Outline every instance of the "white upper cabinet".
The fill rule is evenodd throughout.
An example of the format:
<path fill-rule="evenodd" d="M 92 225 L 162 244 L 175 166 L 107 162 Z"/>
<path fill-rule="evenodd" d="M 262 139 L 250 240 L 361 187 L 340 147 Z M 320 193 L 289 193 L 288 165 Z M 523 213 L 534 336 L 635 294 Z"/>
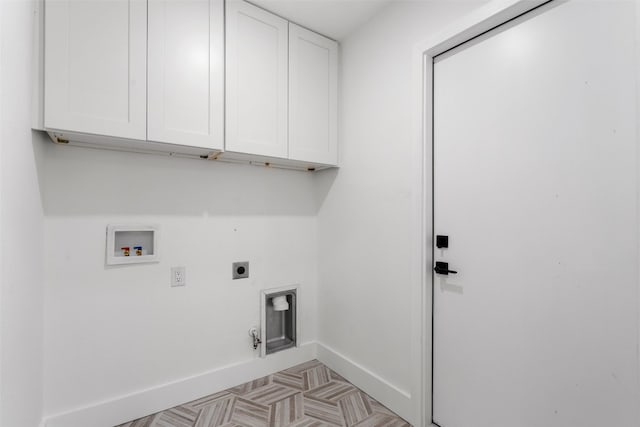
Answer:
<path fill-rule="evenodd" d="M 44 4 L 44 128 L 56 142 L 126 150 L 175 153 L 206 158 L 259 163 L 306 170 L 337 166 L 337 95 L 338 43 L 241 0 L 173 0 L 41 0 Z"/>
<path fill-rule="evenodd" d="M 289 159 L 320 163 L 337 166 L 337 84 L 338 62 L 338 44 L 334 41 L 291 23 L 289 27 Z"/>
<path fill-rule="evenodd" d="M 147 136 L 150 141 L 155 141 L 222 150 L 224 143 L 224 8 L 223 0 L 148 0 L 148 75 Z"/>
<path fill-rule="evenodd" d="M 146 136 L 146 74 L 147 4 L 146 0 L 46 0 L 45 5 L 45 127 L 49 129 L 68 130 L 92 134 L 144 140 Z"/>
<path fill-rule="evenodd" d="M 266 11 L 240 0 L 228 0 L 226 14 L 227 35 L 226 44 L 226 135 L 225 151 L 285 159 L 304 165 L 337 165 L 337 98 L 338 44 L 334 41 L 282 19 Z"/>
<path fill-rule="evenodd" d="M 226 140 L 225 149 L 237 152 L 284 158 L 288 156 L 287 122 L 288 88 L 288 21 L 242 1 L 232 0 L 226 3 Z"/>

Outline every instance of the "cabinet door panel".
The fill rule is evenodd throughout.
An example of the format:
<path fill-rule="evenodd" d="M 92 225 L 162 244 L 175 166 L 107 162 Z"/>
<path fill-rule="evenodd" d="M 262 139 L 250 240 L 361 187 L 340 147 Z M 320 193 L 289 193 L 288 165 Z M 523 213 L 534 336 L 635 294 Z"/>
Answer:
<path fill-rule="evenodd" d="M 45 128 L 137 139 L 146 139 L 146 31 L 147 9 L 145 0 L 46 0 L 45 8 Z"/>
<path fill-rule="evenodd" d="M 289 75 L 290 79 L 289 98 L 289 159 L 337 165 L 337 74 L 338 46 L 336 42 L 293 24 L 289 25 L 290 44 Z"/>
<path fill-rule="evenodd" d="M 149 54 L 148 89 L 148 140 L 217 149 L 223 148 L 223 109 L 224 105 L 223 46 L 224 27 L 223 0 L 149 0 L 149 37 L 148 50 Z"/>
<path fill-rule="evenodd" d="M 227 80 L 227 104 L 226 115 L 227 121 L 226 150 L 277 157 L 287 157 L 288 151 L 287 143 L 288 29 L 286 21 L 261 9 L 241 1 L 228 1 L 227 6 L 227 48 L 226 52 Z"/>

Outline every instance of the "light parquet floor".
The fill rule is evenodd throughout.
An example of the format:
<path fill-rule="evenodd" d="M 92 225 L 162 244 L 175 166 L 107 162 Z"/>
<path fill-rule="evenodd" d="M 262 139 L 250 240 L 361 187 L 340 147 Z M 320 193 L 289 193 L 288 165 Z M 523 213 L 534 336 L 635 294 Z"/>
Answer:
<path fill-rule="evenodd" d="M 315 427 L 411 427 L 408 423 L 317 360 L 314 360 L 291 368 L 176 407 L 123 424 L 117 427 Z"/>

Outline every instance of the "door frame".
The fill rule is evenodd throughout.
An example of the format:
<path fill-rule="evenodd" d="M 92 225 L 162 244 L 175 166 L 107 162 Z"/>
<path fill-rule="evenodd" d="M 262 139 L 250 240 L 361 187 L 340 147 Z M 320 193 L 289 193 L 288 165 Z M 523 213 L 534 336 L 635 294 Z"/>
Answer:
<path fill-rule="evenodd" d="M 420 372 L 413 384 L 411 392 L 414 415 L 421 427 L 436 426 L 432 423 L 433 331 L 433 275 L 431 269 L 434 257 L 433 250 L 433 71 L 433 58 L 551 1 L 559 3 L 569 0 L 493 0 L 486 5 L 457 21 L 432 38 L 416 45 L 413 55 L 414 87 L 419 88 L 415 93 L 415 114 L 413 119 L 415 139 L 414 190 L 415 197 L 412 222 L 420 232 L 416 233 L 414 265 L 413 271 L 419 274 L 420 280 L 416 280 L 412 292 L 412 335 L 413 341 L 411 365 L 415 372 Z"/>

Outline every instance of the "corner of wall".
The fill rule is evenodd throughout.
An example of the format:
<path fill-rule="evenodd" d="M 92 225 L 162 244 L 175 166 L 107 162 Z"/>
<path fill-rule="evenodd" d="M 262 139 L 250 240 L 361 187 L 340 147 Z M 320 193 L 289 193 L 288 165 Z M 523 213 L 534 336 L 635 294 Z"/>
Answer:
<path fill-rule="evenodd" d="M 32 82 L 30 72 L 31 65 L 33 5 L 31 1 L 0 2 L 0 263 L 0 425 L 15 427 L 33 427 L 41 421 L 42 406 L 43 338 L 43 219 L 39 185 L 37 177 L 37 166 L 32 143 L 30 98 Z"/>
<path fill-rule="evenodd" d="M 401 389 L 390 382 L 382 378 L 375 373 L 331 348 L 319 342 L 317 345 L 317 357 L 319 361 L 323 363 L 355 385 L 369 395 L 408 421 L 413 425 L 418 425 L 418 420 L 415 419 L 415 413 L 411 396 L 407 391 Z"/>

